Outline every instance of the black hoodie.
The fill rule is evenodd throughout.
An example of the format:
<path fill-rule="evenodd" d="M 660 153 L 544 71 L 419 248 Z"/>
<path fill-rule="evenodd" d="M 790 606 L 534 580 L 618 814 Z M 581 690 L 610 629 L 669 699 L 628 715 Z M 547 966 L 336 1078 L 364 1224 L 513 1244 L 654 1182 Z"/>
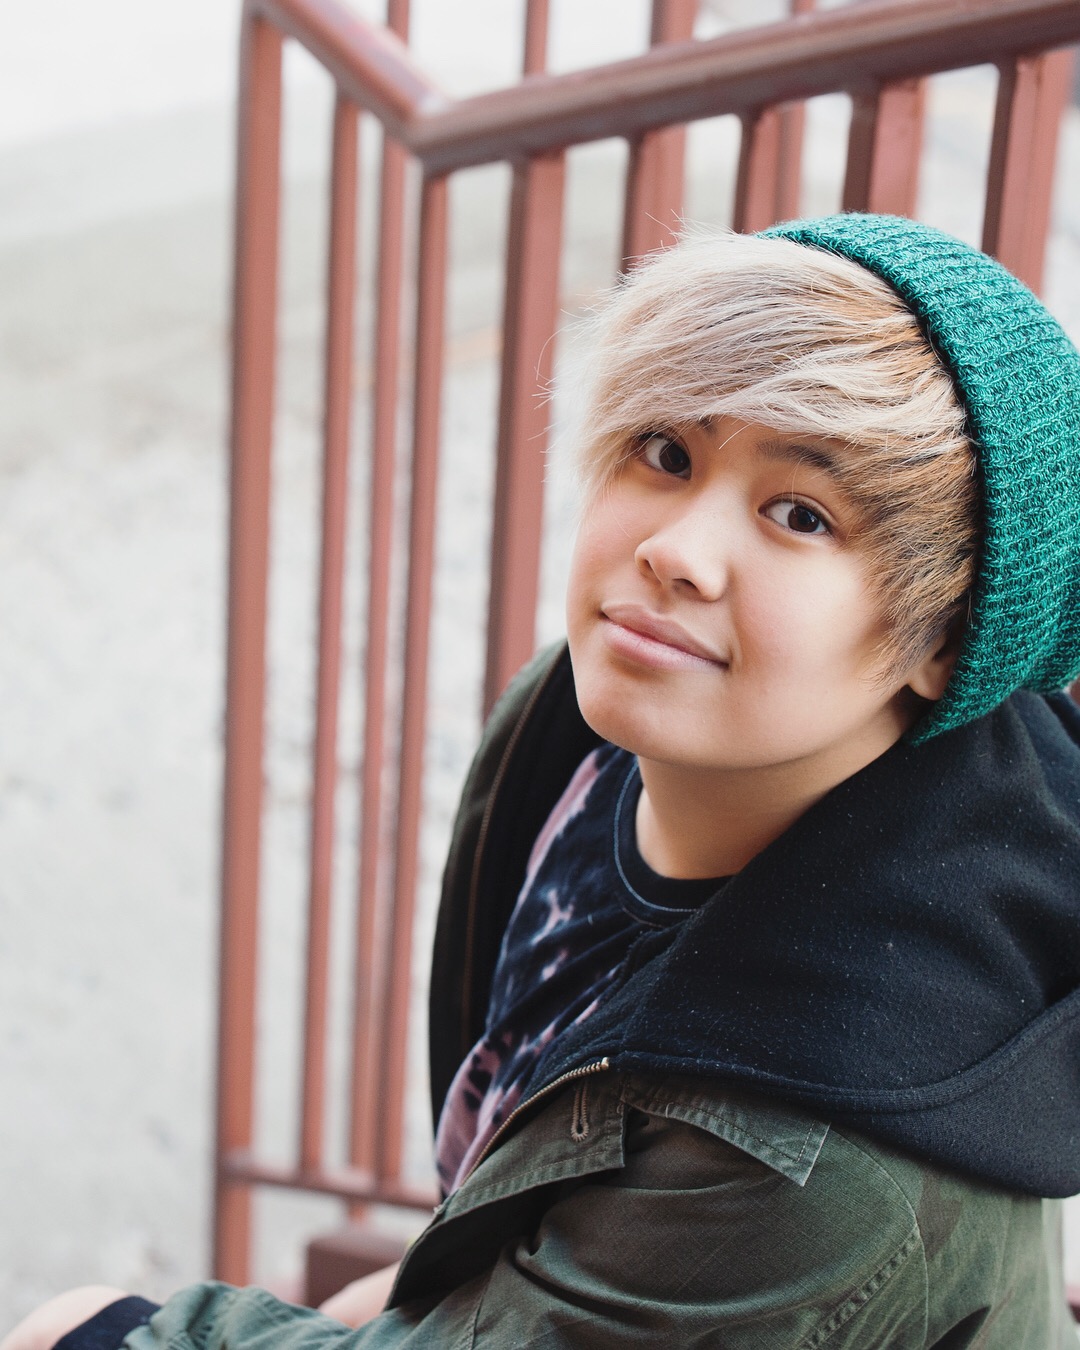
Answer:
<path fill-rule="evenodd" d="M 824 797 L 682 926 L 645 936 L 631 953 L 621 986 L 590 1019 L 555 1042 L 531 1082 L 533 1092 L 579 1064 L 607 1055 L 614 1069 L 671 1071 L 751 1084 L 943 1165 L 1035 1195 L 1064 1196 L 1080 1188 L 1080 711 L 1065 695 L 1041 696 L 1020 692 L 986 717 L 915 747 L 901 742 Z M 490 724 L 466 786 L 444 882 L 432 977 L 432 1082 L 436 1119 L 452 1075 L 480 1031 L 501 934 L 519 889 L 531 844 L 578 762 L 597 740 L 579 715 L 566 648 L 542 654 L 517 680 Z"/>

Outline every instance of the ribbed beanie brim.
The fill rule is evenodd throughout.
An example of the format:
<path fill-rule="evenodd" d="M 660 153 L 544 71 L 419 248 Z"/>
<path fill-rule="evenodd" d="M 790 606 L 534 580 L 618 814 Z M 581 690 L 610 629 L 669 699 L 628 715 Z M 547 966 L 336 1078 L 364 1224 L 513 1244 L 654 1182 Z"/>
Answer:
<path fill-rule="evenodd" d="M 944 696 L 910 733 L 916 742 L 980 717 L 1021 687 L 1045 693 L 1063 687 L 1080 672 L 1080 353 L 1039 300 L 998 262 L 947 234 L 904 218 L 853 213 L 780 225 L 764 232 L 841 255 L 869 269 L 893 287 L 917 317 L 953 379 L 964 406 L 982 477 L 983 539 L 963 647 Z"/>

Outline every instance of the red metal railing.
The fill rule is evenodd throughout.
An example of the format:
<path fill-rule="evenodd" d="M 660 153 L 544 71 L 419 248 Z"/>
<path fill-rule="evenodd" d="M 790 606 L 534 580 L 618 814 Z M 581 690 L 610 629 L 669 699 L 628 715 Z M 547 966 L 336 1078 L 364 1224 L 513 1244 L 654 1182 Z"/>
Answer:
<path fill-rule="evenodd" d="M 266 1184 L 330 1193 L 359 1205 L 425 1205 L 431 1197 L 402 1179 L 404 1075 L 417 880 L 444 348 L 448 175 L 493 160 L 512 164 L 484 706 L 532 652 L 548 413 L 536 396 L 549 381 L 558 304 L 566 147 L 614 135 L 630 142 L 622 241 L 625 264 L 672 239 L 678 228 L 683 182 L 684 124 L 727 112 L 743 120 L 733 225 L 753 230 L 795 213 L 805 99 L 830 92 L 848 92 L 854 101 L 842 205 L 847 208 L 913 213 L 920 152 L 925 81 L 933 73 L 991 62 L 1001 69 L 985 208 L 984 245 L 1036 289 L 1041 278 L 1058 125 L 1072 54 L 1050 50 L 1080 40 L 1080 7 L 1075 0 L 886 0 L 811 13 L 811 0 L 796 0 L 791 20 L 706 41 L 691 42 L 695 0 L 653 0 L 652 48 L 641 56 L 584 72 L 544 75 L 548 0 L 527 0 L 524 79 L 513 87 L 457 101 L 447 98 L 414 63 L 406 45 L 409 0 L 390 0 L 386 27 L 370 25 L 350 14 L 337 0 L 246 0 L 242 23 L 231 433 L 232 481 L 218 1092 L 215 1272 L 242 1284 L 249 1276 L 252 1187 Z M 253 1155 L 260 844 L 262 805 L 270 462 L 275 385 L 282 48 L 285 37 L 298 41 L 327 69 L 336 84 L 327 308 L 321 573 L 300 1142 L 296 1164 L 278 1167 Z M 355 281 L 360 112 L 374 116 L 383 126 L 373 392 L 361 826 L 347 1167 L 326 1163 L 327 1010 Z M 400 353 L 405 278 L 406 158 L 421 166 L 413 369 L 405 653 L 398 677 L 389 671 L 394 460 L 402 379 Z M 401 686 L 395 802 L 384 802 L 388 690 Z M 388 813 L 393 819 L 393 851 L 382 847 Z"/>

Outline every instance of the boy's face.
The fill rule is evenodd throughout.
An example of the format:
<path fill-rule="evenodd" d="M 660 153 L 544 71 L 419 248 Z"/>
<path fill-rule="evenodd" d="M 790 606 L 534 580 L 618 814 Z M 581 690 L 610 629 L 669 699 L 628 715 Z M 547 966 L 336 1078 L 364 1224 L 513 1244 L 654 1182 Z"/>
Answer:
<path fill-rule="evenodd" d="M 585 512 L 573 557 L 568 596 L 568 631 L 578 697 L 585 718 L 599 734 L 646 759 L 702 770 L 746 770 L 789 765 L 830 787 L 881 753 L 903 733 L 910 717 L 897 697 L 905 676 L 882 688 L 875 656 L 885 632 L 858 543 L 858 513 L 840 492 L 830 467 L 838 447 L 727 419 L 644 438 L 610 483 L 595 492 Z"/>

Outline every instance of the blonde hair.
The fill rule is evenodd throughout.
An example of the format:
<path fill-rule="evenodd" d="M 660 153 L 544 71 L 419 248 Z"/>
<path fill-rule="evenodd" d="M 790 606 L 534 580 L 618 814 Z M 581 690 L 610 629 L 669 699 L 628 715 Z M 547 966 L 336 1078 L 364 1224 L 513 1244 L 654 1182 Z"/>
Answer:
<path fill-rule="evenodd" d="M 830 438 L 851 450 L 839 456 L 837 481 L 860 515 L 857 541 L 881 600 L 889 635 L 882 648 L 883 679 L 910 667 L 966 608 L 980 532 L 975 454 L 954 385 L 911 311 L 884 281 L 850 260 L 785 239 L 725 234 L 691 239 L 655 257 L 629 276 L 595 317 L 593 356 L 586 372 L 579 455 L 586 488 L 592 491 L 611 479 L 645 433 L 727 416 L 782 432 Z"/>

